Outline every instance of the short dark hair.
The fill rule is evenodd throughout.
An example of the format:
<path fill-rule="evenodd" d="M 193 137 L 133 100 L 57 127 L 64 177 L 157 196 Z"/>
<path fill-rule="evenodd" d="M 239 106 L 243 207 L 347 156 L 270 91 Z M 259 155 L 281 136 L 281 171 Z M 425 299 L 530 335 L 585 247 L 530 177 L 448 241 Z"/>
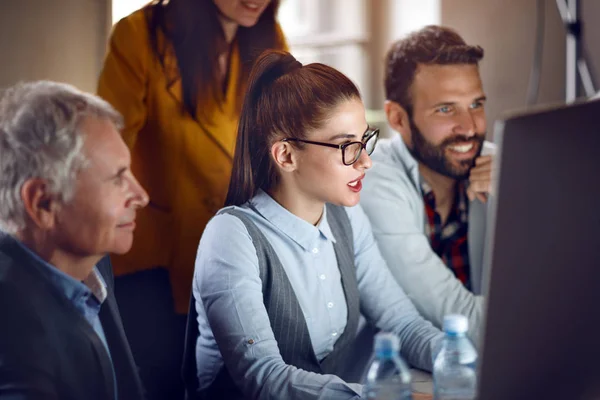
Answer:
<path fill-rule="evenodd" d="M 419 64 L 432 65 L 477 64 L 483 58 L 484 52 L 480 46 L 467 45 L 464 39 L 453 29 L 446 27 L 434 25 L 429 25 L 393 43 L 386 56 L 385 63 L 385 91 L 386 99 L 396 102 L 402 106 L 410 115 L 412 111 L 411 87 Z"/>
<path fill-rule="evenodd" d="M 256 195 L 259 189 L 268 190 L 276 186 L 280 179 L 270 153 L 270 148 L 275 141 L 284 138 L 304 139 L 309 131 L 319 129 L 328 120 L 336 106 L 347 100 L 360 99 L 360 94 L 355 84 L 346 76 L 332 67 L 318 63 L 303 65 L 288 52 L 273 50 L 267 50 L 259 57 L 250 74 L 248 88 L 243 102 L 239 124 L 231 178 L 225 205 L 241 205 Z"/>

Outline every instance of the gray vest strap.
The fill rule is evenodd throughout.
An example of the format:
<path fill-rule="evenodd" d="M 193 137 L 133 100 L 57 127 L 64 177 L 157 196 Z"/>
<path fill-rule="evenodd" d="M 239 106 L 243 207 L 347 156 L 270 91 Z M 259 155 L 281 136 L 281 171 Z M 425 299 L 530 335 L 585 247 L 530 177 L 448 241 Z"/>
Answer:
<path fill-rule="evenodd" d="M 327 219 L 336 241 L 334 248 L 339 268 L 348 311 L 347 323 L 343 334 L 338 338 L 332 352 L 320 362 L 316 358 L 304 316 L 294 291 L 278 256 L 265 236 L 246 214 L 238 210 L 224 210 L 220 213 L 228 213 L 240 219 L 244 224 L 254 244 L 258 258 L 264 303 L 283 359 L 286 363 L 308 371 L 324 374 L 339 374 L 352 352 L 350 348 L 356 335 L 359 316 L 359 296 L 354 259 L 354 251 L 352 229 L 345 208 L 327 204 Z M 201 397 L 208 398 L 216 398 L 243 399 L 224 367 L 206 393 Z"/>

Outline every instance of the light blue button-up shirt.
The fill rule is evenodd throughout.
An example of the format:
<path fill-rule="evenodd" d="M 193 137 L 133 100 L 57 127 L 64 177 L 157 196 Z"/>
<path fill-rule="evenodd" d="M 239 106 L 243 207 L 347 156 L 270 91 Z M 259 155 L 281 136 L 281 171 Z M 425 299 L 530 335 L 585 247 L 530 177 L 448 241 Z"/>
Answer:
<path fill-rule="evenodd" d="M 278 398 L 283 396 L 301 399 L 360 399 L 362 385 L 346 383 L 336 376 L 315 374 L 284 363 L 279 352 L 264 304 L 257 255 L 249 234 L 241 221 L 233 215 L 223 214 L 213 218 L 206 227 L 198 249 L 193 287 L 200 334 L 196 349 L 199 382 L 202 389 L 210 385 L 225 362 L 234 381 L 249 398 Z M 291 213 L 262 191 L 250 201 L 258 213 L 246 205 L 236 208 L 249 215 L 274 248 L 292 285 L 305 318 L 315 353 L 320 360 L 326 357 L 345 328 L 347 316 L 347 307 L 333 245 L 335 241 L 324 213 L 318 225 L 314 226 Z M 431 370 L 431 348 L 436 348 L 443 335 L 428 322 L 422 319 L 410 301 L 392 277 L 375 244 L 369 222 L 359 206 L 346 209 L 352 226 L 361 312 L 381 329 L 398 334 L 401 340 L 403 356 L 414 366 Z M 220 332 L 213 332 L 210 326 L 227 326 Z"/>

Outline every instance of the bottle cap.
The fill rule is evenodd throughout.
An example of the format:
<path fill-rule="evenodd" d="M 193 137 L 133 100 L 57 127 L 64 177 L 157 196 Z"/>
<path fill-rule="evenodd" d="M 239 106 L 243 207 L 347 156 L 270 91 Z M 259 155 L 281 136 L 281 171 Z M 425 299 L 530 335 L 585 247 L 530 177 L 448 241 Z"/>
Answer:
<path fill-rule="evenodd" d="M 398 352 L 400 347 L 399 339 L 394 333 L 388 333 L 382 332 L 377 334 L 376 333 L 374 346 L 376 352 Z"/>
<path fill-rule="evenodd" d="M 451 314 L 445 316 L 443 322 L 443 330 L 447 333 L 456 334 L 460 334 L 468 332 L 468 320 L 465 316 L 458 314 Z"/>

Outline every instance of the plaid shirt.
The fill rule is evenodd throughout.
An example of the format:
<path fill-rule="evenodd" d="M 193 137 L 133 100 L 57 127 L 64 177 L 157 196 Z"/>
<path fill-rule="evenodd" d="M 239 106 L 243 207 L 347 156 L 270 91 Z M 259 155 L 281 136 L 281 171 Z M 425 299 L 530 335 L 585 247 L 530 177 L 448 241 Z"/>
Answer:
<path fill-rule="evenodd" d="M 466 187 L 464 182 L 458 183 L 454 205 L 451 210 L 445 225 L 442 227 L 441 217 L 436 211 L 436 207 L 435 196 L 430 186 L 421 178 L 421 187 L 425 205 L 425 232 L 429 239 L 432 248 L 445 264 L 463 284 L 468 289 L 470 289 L 470 272 L 468 246 L 467 238 L 468 230 L 468 203 L 466 193 Z"/>

